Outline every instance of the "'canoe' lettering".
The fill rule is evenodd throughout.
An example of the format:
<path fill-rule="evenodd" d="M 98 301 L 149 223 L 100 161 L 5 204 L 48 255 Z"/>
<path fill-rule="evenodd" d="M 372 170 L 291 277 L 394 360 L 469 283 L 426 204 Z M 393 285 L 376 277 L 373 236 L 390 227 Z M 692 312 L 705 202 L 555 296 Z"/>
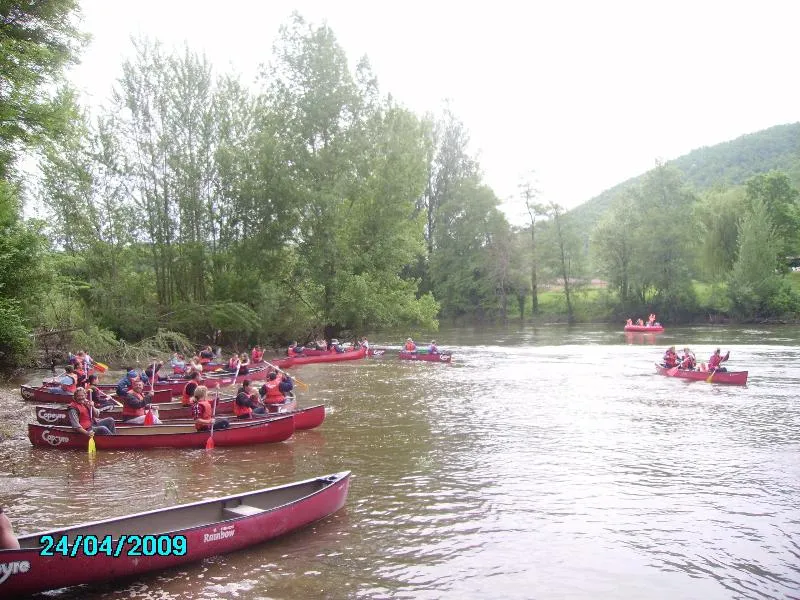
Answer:
<path fill-rule="evenodd" d="M 57 446 L 63 443 L 68 443 L 70 440 L 70 438 L 66 436 L 55 435 L 50 432 L 50 430 L 44 430 L 41 435 L 42 439 L 48 443 L 53 446 Z"/>
<path fill-rule="evenodd" d="M 43 409 L 37 413 L 37 417 L 42 421 L 48 423 L 53 423 L 62 419 L 62 415 L 59 413 L 52 413 L 47 410 Z"/>
<path fill-rule="evenodd" d="M 216 541 L 227 538 L 235 536 L 235 526 L 230 525 L 221 528 L 218 532 L 215 529 L 214 532 L 210 534 L 204 534 L 203 539 L 204 543 L 212 541 Z"/>
<path fill-rule="evenodd" d="M 11 575 L 22 573 L 27 573 L 30 569 L 30 563 L 27 561 L 16 561 L 8 563 L 0 563 L 0 584 L 4 583 Z"/>

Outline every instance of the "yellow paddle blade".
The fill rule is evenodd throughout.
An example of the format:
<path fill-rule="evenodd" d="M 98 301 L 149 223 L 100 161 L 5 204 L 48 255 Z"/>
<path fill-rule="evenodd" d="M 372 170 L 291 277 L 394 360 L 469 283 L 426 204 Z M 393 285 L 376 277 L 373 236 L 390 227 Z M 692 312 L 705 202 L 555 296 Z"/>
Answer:
<path fill-rule="evenodd" d="M 714 370 L 712 370 L 710 374 L 706 379 L 705 381 L 708 383 L 712 383 L 712 379 L 716 371 Z"/>
<path fill-rule="evenodd" d="M 293 378 L 295 383 L 302 391 L 306 392 L 310 389 L 308 384 L 296 378 Z"/>
<path fill-rule="evenodd" d="M 88 444 L 88 453 L 92 454 L 96 452 L 96 445 L 93 436 L 90 436 Z"/>

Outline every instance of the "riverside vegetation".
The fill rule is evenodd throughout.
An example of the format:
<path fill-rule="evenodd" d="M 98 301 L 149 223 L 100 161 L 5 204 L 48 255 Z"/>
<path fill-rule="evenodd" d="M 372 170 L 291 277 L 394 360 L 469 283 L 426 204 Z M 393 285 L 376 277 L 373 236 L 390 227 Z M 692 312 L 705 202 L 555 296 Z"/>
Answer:
<path fill-rule="evenodd" d="M 77 29 L 78 1 L 56 0 L 0 15 L 0 79 L 0 360 L 7 366 L 30 364 L 41 349 L 55 355 L 65 347 L 89 347 L 95 356 L 131 357 L 212 340 L 234 346 L 324 335 L 333 337 L 385 329 L 412 333 L 437 329 L 439 321 L 565 320 L 622 321 L 629 315 L 655 313 L 666 323 L 722 318 L 739 320 L 794 319 L 800 305 L 790 270 L 800 244 L 800 124 L 782 125 L 664 163 L 573 210 L 539 202 L 534 178 L 521 182 L 518 203 L 528 215 L 527 225 L 511 226 L 470 151 L 468 129 L 450 110 L 418 116 L 381 89 L 366 57 L 352 65 L 329 27 L 309 24 L 297 13 L 283 27 L 255 82 L 245 84 L 231 73 L 219 73 L 190 47 L 170 53 L 154 40 L 135 41 L 135 57 L 123 63 L 109 104 L 88 111 L 64 79 L 64 67 L 77 59 L 87 38 Z M 45 210 L 46 219 L 23 218 L 23 198 Z M 34 177 L 19 164 L 36 157 L 40 169 Z M 603 279 L 603 289 L 588 285 Z"/>

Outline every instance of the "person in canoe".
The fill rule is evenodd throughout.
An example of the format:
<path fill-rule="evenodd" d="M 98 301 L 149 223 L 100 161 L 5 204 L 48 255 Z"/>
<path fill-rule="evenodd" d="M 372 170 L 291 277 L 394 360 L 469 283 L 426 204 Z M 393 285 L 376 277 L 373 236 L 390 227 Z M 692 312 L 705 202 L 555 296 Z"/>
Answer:
<path fill-rule="evenodd" d="M 233 411 L 237 419 L 251 419 L 255 415 L 265 415 L 266 409 L 260 402 L 258 391 L 253 389 L 249 380 L 244 380 L 241 388 L 239 388 L 234 404 Z"/>
<path fill-rule="evenodd" d="M 202 376 L 200 372 L 193 371 L 189 380 L 184 387 L 181 396 L 182 405 L 187 406 L 191 405 L 195 391 L 199 385 Z"/>
<path fill-rule="evenodd" d="M 643 320 L 640 317 L 638 320 L 637 318 L 636 325 L 639 326 L 643 326 L 644 324 Z"/>
<path fill-rule="evenodd" d="M 263 359 L 264 353 L 264 349 L 259 346 L 254 346 L 251 351 L 251 363 L 255 364 L 256 363 L 260 363 Z"/>
<path fill-rule="evenodd" d="M 277 372 L 273 371 L 269 375 L 266 383 L 262 385 L 259 391 L 262 401 L 266 404 L 278 404 L 283 403 L 285 399 L 285 395 L 293 389 L 293 383 L 291 378 L 284 375 L 278 376 Z"/>
<path fill-rule="evenodd" d="M 200 351 L 199 356 L 199 361 L 203 364 L 210 362 L 215 358 L 215 354 L 213 348 L 209 345 L 204 348 L 204 349 Z"/>
<path fill-rule="evenodd" d="M 190 361 L 185 367 L 184 374 L 187 379 L 193 372 L 203 373 L 203 365 L 199 356 L 194 356 Z"/>
<path fill-rule="evenodd" d="M 696 359 L 694 353 L 687 347 L 685 347 L 681 356 L 680 363 L 680 368 L 686 370 L 694 370 L 696 363 Z"/>
<path fill-rule="evenodd" d="M 298 346 L 297 341 L 292 341 L 289 345 L 287 351 L 287 356 L 291 357 L 300 356 L 304 356 L 305 346 Z"/>
<path fill-rule="evenodd" d="M 97 407 L 101 409 L 110 406 L 115 406 L 116 402 L 108 395 L 98 388 L 98 375 L 94 373 L 89 376 L 85 386 L 87 396 L 92 403 Z"/>
<path fill-rule="evenodd" d="M 723 357 L 721 354 L 721 349 L 718 347 L 708 360 L 708 371 L 722 371 L 724 372 L 728 370 L 720 364 L 726 361 L 729 359 L 730 352 L 728 351 Z"/>
<path fill-rule="evenodd" d="M 15 534 L 14 535 L 13 526 L 1 506 L 0 509 L 0 550 L 15 550 L 20 548 L 20 545 Z"/>
<path fill-rule="evenodd" d="M 428 348 L 428 353 L 431 354 L 439 354 L 439 350 L 436 344 L 436 340 L 432 340 Z"/>
<path fill-rule="evenodd" d="M 195 427 L 197 431 L 209 431 L 213 422 L 214 430 L 221 430 L 226 429 L 230 426 L 230 422 L 224 418 L 215 418 L 214 413 L 214 409 L 208 395 L 208 387 L 200 385 L 196 388 L 192 401 Z"/>
<path fill-rule="evenodd" d="M 141 379 L 134 369 L 128 369 L 123 377 L 118 382 L 116 386 L 116 393 L 121 398 L 125 396 L 130 389 L 132 389 L 134 382 L 141 381 Z"/>
<path fill-rule="evenodd" d="M 128 424 L 143 425 L 147 417 L 146 412 L 152 410 L 150 403 L 152 396 L 144 393 L 144 383 L 140 380 L 136 380 L 133 384 L 132 388 L 123 396 L 122 420 Z M 153 424 L 161 424 L 160 419 L 154 414 L 152 414 Z"/>
<path fill-rule="evenodd" d="M 155 382 L 164 381 L 168 379 L 159 374 L 159 371 L 164 365 L 163 361 L 154 361 L 149 364 L 145 369 L 144 373 L 147 378 L 151 380 L 155 378 Z"/>
<path fill-rule="evenodd" d="M 648 318 L 647 326 L 651 327 L 655 326 L 655 321 L 656 317 L 655 314 L 651 313 Z"/>
<path fill-rule="evenodd" d="M 342 346 L 337 338 L 334 338 L 331 340 L 330 351 L 337 353 L 341 353 L 345 352 L 345 350 L 343 346 Z"/>
<path fill-rule="evenodd" d="M 628 326 L 632 326 L 633 324 L 633 322 L 631 318 L 628 318 L 626 321 L 625 325 Z"/>
<path fill-rule="evenodd" d="M 666 350 L 664 357 L 664 364 L 665 368 L 672 368 L 678 366 L 678 356 L 673 345 Z"/>
<path fill-rule="evenodd" d="M 77 387 L 78 378 L 74 371 L 73 365 L 69 364 L 65 366 L 65 372 L 57 379 L 58 385 L 53 387 L 49 390 L 54 393 L 68 395 L 73 395 Z"/>
<path fill-rule="evenodd" d="M 68 406 L 68 417 L 70 424 L 74 430 L 87 436 L 100 435 L 111 435 L 115 434 L 115 426 L 113 417 L 107 417 L 99 420 L 100 411 L 97 409 L 89 398 L 84 388 L 79 388 L 74 392 L 73 400 Z"/>
<path fill-rule="evenodd" d="M 170 365 L 173 369 L 173 373 L 180 373 L 184 371 L 186 367 L 186 362 L 185 358 L 182 354 L 175 352 L 170 360 Z"/>
<path fill-rule="evenodd" d="M 412 338 L 408 337 L 406 341 L 404 346 L 404 350 L 407 352 L 415 352 L 417 349 L 416 345 L 413 341 Z"/>

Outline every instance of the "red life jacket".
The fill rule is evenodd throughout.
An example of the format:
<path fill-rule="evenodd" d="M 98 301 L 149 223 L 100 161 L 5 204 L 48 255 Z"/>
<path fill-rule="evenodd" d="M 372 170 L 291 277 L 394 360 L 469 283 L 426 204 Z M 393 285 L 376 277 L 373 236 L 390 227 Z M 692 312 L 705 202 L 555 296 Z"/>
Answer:
<path fill-rule="evenodd" d="M 254 348 L 251 353 L 251 359 L 253 363 L 259 362 L 262 360 L 264 352 Z"/>
<path fill-rule="evenodd" d="M 677 354 L 669 351 L 667 351 L 664 357 L 664 361 L 665 367 L 670 368 L 677 366 L 678 360 Z"/>
<path fill-rule="evenodd" d="M 134 408 L 129 405 L 126 398 L 123 405 L 122 410 L 122 416 L 124 421 L 126 418 L 133 418 L 145 415 L 145 409 L 143 406 L 139 408 Z M 129 390 L 127 395 L 135 395 L 138 399 L 143 400 L 144 396 L 133 391 L 134 390 Z"/>
<path fill-rule="evenodd" d="M 412 342 L 406 342 L 405 346 L 405 350 L 409 352 L 414 352 L 416 349 L 416 345 Z"/>
<path fill-rule="evenodd" d="M 69 404 L 69 408 L 76 410 L 78 414 L 79 422 L 82 428 L 87 430 L 91 428 L 92 424 L 92 419 L 86 406 L 82 403 L 78 403 L 74 401 Z"/>
<path fill-rule="evenodd" d="M 708 365 L 708 370 L 718 369 L 722 362 L 722 356 L 715 353 L 709 358 Z"/>
<path fill-rule="evenodd" d="M 65 373 L 65 376 L 70 378 L 73 381 L 69 384 L 65 385 L 66 384 L 61 384 L 61 388 L 66 391 L 70 393 L 74 393 L 77 388 L 77 382 L 78 378 L 75 373 Z"/>
<path fill-rule="evenodd" d="M 284 400 L 284 394 L 280 391 L 278 378 L 265 382 L 266 392 L 264 401 L 269 404 L 273 404 L 282 403 Z"/>
<path fill-rule="evenodd" d="M 228 365 L 229 369 L 234 370 L 236 370 L 240 365 L 240 359 L 237 357 L 232 357 L 229 361 Z"/>

